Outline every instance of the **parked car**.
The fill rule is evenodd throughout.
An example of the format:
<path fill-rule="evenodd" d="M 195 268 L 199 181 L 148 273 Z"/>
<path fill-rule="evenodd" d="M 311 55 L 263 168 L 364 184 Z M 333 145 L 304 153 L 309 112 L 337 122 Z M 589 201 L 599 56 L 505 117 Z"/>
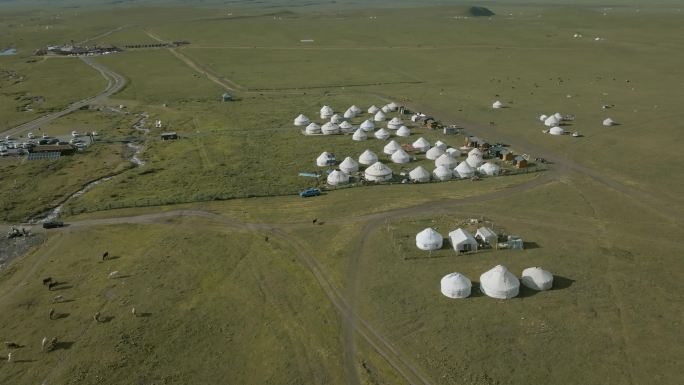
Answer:
<path fill-rule="evenodd" d="M 304 190 L 299 193 L 300 197 L 304 198 L 307 197 L 319 196 L 321 194 L 321 190 L 317 188 L 311 188 Z"/>
<path fill-rule="evenodd" d="M 51 221 L 47 221 L 42 224 L 43 228 L 47 229 L 58 228 L 65 226 L 63 225 L 65 224 L 61 221 L 55 220 L 49 220 Z"/>

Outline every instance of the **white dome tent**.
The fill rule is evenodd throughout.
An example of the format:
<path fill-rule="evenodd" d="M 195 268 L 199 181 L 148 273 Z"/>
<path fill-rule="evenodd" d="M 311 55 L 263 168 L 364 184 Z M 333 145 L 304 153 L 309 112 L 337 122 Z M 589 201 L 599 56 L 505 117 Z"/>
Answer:
<path fill-rule="evenodd" d="M 362 113 L 362 111 L 358 106 L 354 105 L 353 105 L 349 107 L 349 111 L 350 110 L 356 115 L 358 115 Z"/>
<path fill-rule="evenodd" d="M 392 102 L 387 105 L 390 111 L 397 111 L 399 107 L 398 103 Z"/>
<path fill-rule="evenodd" d="M 430 144 L 427 140 L 422 137 L 421 137 L 412 143 L 412 147 L 420 152 L 426 152 L 430 149 L 431 145 Z"/>
<path fill-rule="evenodd" d="M 377 155 L 368 149 L 366 149 L 359 157 L 359 163 L 366 166 L 375 164 L 375 163 L 379 161 Z"/>
<path fill-rule="evenodd" d="M 322 133 L 321 128 L 319 125 L 313 122 L 306 127 L 305 132 L 308 135 L 315 135 L 320 134 Z"/>
<path fill-rule="evenodd" d="M 462 154 L 460 150 L 456 148 L 447 148 L 445 152 L 454 158 L 457 158 L 461 156 L 461 154 Z"/>
<path fill-rule="evenodd" d="M 359 165 L 355 160 L 350 157 L 346 157 L 339 165 L 339 169 L 347 174 L 351 174 L 358 171 L 359 167 Z"/>
<path fill-rule="evenodd" d="M 457 166 L 458 163 L 459 162 L 447 154 L 445 153 L 435 160 L 435 166 L 437 167 L 444 166 L 450 169 L 451 169 Z"/>
<path fill-rule="evenodd" d="M 369 139 L 365 131 L 360 128 L 358 128 L 354 133 L 352 136 L 352 140 L 357 141 L 361 141 Z"/>
<path fill-rule="evenodd" d="M 343 119 L 342 116 L 338 115 L 339 114 L 335 114 L 331 116 L 330 121 L 331 122 L 335 124 L 339 124 L 342 123 Z"/>
<path fill-rule="evenodd" d="M 316 160 L 316 162 L 317 166 L 322 167 L 326 167 L 334 163 L 334 157 L 331 153 L 327 152 L 324 152 L 320 154 Z"/>
<path fill-rule="evenodd" d="M 461 228 L 451 231 L 448 235 L 453 248 L 457 252 L 462 252 L 477 251 L 478 247 L 478 244 L 475 238 L 467 231 Z"/>
<path fill-rule="evenodd" d="M 476 169 L 483 163 L 483 154 L 479 149 L 475 148 L 469 152 L 466 161 L 471 168 Z"/>
<path fill-rule="evenodd" d="M 360 128 L 367 132 L 372 131 L 374 131 L 375 127 L 375 124 L 370 120 L 365 120 L 362 124 L 361 122 Z"/>
<path fill-rule="evenodd" d="M 446 151 L 448 147 L 448 145 L 442 141 L 440 140 L 438 140 L 434 145 L 433 147 L 436 147 L 441 149 L 444 151 Z"/>
<path fill-rule="evenodd" d="M 499 109 L 503 107 L 503 103 L 501 101 L 497 100 L 492 104 L 492 108 L 495 109 Z"/>
<path fill-rule="evenodd" d="M 402 164 L 408 163 L 410 161 L 410 157 L 408 153 L 404 150 L 400 149 L 396 151 L 391 155 L 391 159 L 393 163 Z"/>
<path fill-rule="evenodd" d="M 549 127 L 557 126 L 560 122 L 560 120 L 555 117 L 557 116 L 552 116 L 554 115 L 547 117 L 544 122 L 545 125 Z"/>
<path fill-rule="evenodd" d="M 374 121 L 377 122 L 382 122 L 386 120 L 386 115 L 382 111 L 378 111 L 374 116 Z"/>
<path fill-rule="evenodd" d="M 407 137 L 411 135 L 411 131 L 410 130 L 407 126 L 403 125 L 396 131 L 395 135 L 401 137 Z"/>
<path fill-rule="evenodd" d="M 402 126 L 404 124 L 403 123 L 401 119 L 397 117 L 393 117 L 389 122 L 388 121 L 387 128 L 392 130 L 396 130 Z"/>
<path fill-rule="evenodd" d="M 321 108 L 320 113 L 321 120 L 322 119 L 327 119 L 333 116 L 334 112 L 334 110 L 329 106 L 325 105 Z"/>
<path fill-rule="evenodd" d="M 420 250 L 429 251 L 437 250 L 442 248 L 443 242 L 443 238 L 438 232 L 431 228 L 427 228 L 419 232 L 416 236 L 416 245 Z"/>
<path fill-rule="evenodd" d="M 522 284 L 527 287 L 534 290 L 543 291 L 548 290 L 552 288 L 554 279 L 553 274 L 545 270 L 540 267 L 532 267 L 523 270 L 521 280 Z"/>
<path fill-rule="evenodd" d="M 472 167 L 470 167 L 466 161 L 462 161 L 454 170 L 454 175 L 461 178 L 469 178 L 474 176 L 474 171 Z"/>
<path fill-rule="evenodd" d="M 392 179 L 392 170 L 387 166 L 380 162 L 377 162 L 365 169 L 365 179 L 368 181 L 386 181 Z"/>
<path fill-rule="evenodd" d="M 386 105 L 381 108 L 381 110 L 382 112 L 387 113 L 391 112 L 391 107 L 390 109 L 389 105 Z"/>
<path fill-rule="evenodd" d="M 330 122 L 326 122 L 321 128 L 323 134 L 326 135 L 338 134 L 340 133 L 340 129 L 338 125 L 334 123 Z"/>
<path fill-rule="evenodd" d="M 375 138 L 381 140 L 386 140 L 390 137 L 390 133 L 386 130 L 384 129 L 380 129 L 374 133 Z"/>
<path fill-rule="evenodd" d="M 470 297 L 472 284 L 469 278 L 459 273 L 451 273 L 441 278 L 440 285 L 441 293 L 448 298 L 459 299 Z"/>
<path fill-rule="evenodd" d="M 430 174 L 426 169 L 421 166 L 419 166 L 410 171 L 409 174 L 409 179 L 412 181 L 421 183 L 428 182 L 429 182 L 430 178 Z"/>
<path fill-rule="evenodd" d="M 348 109 L 344 112 L 343 117 L 346 119 L 351 119 L 355 117 L 356 115 L 356 113 L 350 109 Z"/>
<path fill-rule="evenodd" d="M 345 172 L 338 170 L 334 170 L 328 175 L 327 180 L 327 184 L 332 185 L 330 186 L 335 186 L 347 184 L 349 183 L 349 177 Z"/>
<path fill-rule="evenodd" d="M 377 107 L 378 106 L 373 105 L 369 107 L 367 111 L 370 114 L 375 114 L 381 110 Z"/>
<path fill-rule="evenodd" d="M 402 148 L 395 140 L 391 140 L 388 144 L 384 146 L 383 151 L 386 154 L 390 155 Z"/>
<path fill-rule="evenodd" d="M 309 125 L 310 121 L 309 118 L 302 114 L 299 114 L 294 120 L 294 125 L 297 126 L 305 126 Z"/>
<path fill-rule="evenodd" d="M 477 148 L 474 148 L 468 152 L 468 156 L 470 157 L 470 156 L 482 158 L 483 156 L 483 152 Z"/>
<path fill-rule="evenodd" d="M 564 129 L 558 126 L 554 126 L 549 129 L 549 134 L 556 136 L 564 135 L 565 132 Z"/>
<path fill-rule="evenodd" d="M 602 122 L 603 126 L 611 126 L 615 125 L 615 123 L 611 118 L 607 118 Z"/>
<path fill-rule="evenodd" d="M 445 151 L 439 147 L 431 147 L 426 153 L 426 158 L 430 160 L 435 160 L 439 158 L 441 156 L 445 154 Z"/>
<path fill-rule="evenodd" d="M 437 179 L 441 181 L 446 181 L 451 179 L 453 175 L 452 171 L 448 168 L 444 166 L 439 166 L 433 171 L 433 175 L 435 179 Z"/>
<path fill-rule="evenodd" d="M 558 121 L 559 122 L 563 121 L 563 115 L 561 113 L 557 112 L 553 115 Z"/>
<path fill-rule="evenodd" d="M 546 122 L 545 121 L 548 117 L 547 115 L 543 114 L 539 116 L 539 120 L 542 122 Z"/>
<path fill-rule="evenodd" d="M 499 265 L 480 275 L 480 290 L 486 295 L 493 298 L 502 299 L 509 299 L 518 296 L 520 284 L 519 280 L 504 266 Z"/>
<path fill-rule="evenodd" d="M 349 122 L 347 121 L 343 121 L 339 126 L 340 129 L 342 130 L 349 131 L 353 129 L 353 125 Z"/>
<path fill-rule="evenodd" d="M 501 171 L 500 167 L 496 164 L 491 162 L 487 162 L 480 166 L 478 170 L 481 174 L 489 176 L 494 176 L 499 175 L 500 171 Z"/>

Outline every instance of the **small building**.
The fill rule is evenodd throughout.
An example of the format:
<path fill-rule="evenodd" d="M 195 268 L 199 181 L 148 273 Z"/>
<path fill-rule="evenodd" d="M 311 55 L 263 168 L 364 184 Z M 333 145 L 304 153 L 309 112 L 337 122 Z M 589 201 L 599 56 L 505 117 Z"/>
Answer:
<path fill-rule="evenodd" d="M 503 150 L 500 154 L 500 158 L 504 161 L 513 161 L 514 157 L 513 153 L 509 151 L 510 152 L 503 152 Z"/>
<path fill-rule="evenodd" d="M 222 98 L 223 102 L 228 102 L 233 100 L 233 96 L 226 92 L 222 95 Z"/>
<path fill-rule="evenodd" d="M 458 129 L 455 127 L 450 126 L 448 127 L 444 127 L 443 130 L 443 134 L 448 135 L 455 135 L 458 133 Z"/>
<path fill-rule="evenodd" d="M 75 153 L 75 147 L 69 144 L 55 144 L 53 145 L 39 145 L 31 147 L 30 150 L 31 153 L 44 153 L 57 152 L 63 155 L 67 155 Z"/>
<path fill-rule="evenodd" d="M 520 169 L 523 168 L 527 168 L 528 166 L 528 162 L 523 156 L 519 155 L 517 156 L 515 156 L 512 160 L 513 165 Z"/>
<path fill-rule="evenodd" d="M 480 240 L 483 243 L 488 244 L 492 246 L 495 246 L 498 240 L 497 234 L 491 229 L 487 227 L 479 227 L 476 233 L 475 238 Z"/>
<path fill-rule="evenodd" d="M 179 138 L 179 137 L 176 132 L 165 132 L 161 133 L 161 139 L 164 140 L 175 140 Z"/>
<path fill-rule="evenodd" d="M 459 228 L 451 232 L 448 235 L 453 248 L 457 252 L 464 252 L 477 251 L 478 247 L 477 240 L 467 231 L 461 228 Z"/>

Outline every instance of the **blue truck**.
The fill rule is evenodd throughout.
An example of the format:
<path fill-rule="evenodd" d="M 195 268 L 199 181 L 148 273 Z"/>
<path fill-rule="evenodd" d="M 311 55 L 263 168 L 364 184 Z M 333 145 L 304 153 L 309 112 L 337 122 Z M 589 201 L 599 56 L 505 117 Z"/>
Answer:
<path fill-rule="evenodd" d="M 305 190 L 304 190 L 299 193 L 300 197 L 304 198 L 309 197 L 318 196 L 321 194 L 321 190 L 317 188 L 309 188 Z"/>

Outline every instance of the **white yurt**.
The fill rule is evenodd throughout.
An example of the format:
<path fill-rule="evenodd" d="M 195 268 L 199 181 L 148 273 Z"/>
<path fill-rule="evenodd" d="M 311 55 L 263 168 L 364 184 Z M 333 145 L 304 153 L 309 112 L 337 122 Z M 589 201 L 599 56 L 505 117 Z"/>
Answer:
<path fill-rule="evenodd" d="M 416 167 L 416 168 L 409 172 L 409 178 L 411 181 L 423 183 L 425 182 L 429 182 L 430 178 L 430 174 L 426 169 L 421 166 Z"/>
<path fill-rule="evenodd" d="M 474 176 L 474 169 L 468 165 L 467 161 L 462 161 L 454 170 L 454 174 L 456 177 L 463 178 L 469 178 L 473 176 Z"/>
<path fill-rule="evenodd" d="M 340 129 L 343 130 L 349 131 L 349 130 L 353 129 L 353 125 L 349 122 L 347 121 L 343 121 L 339 126 Z"/>
<path fill-rule="evenodd" d="M 401 137 L 407 137 L 411 135 L 411 132 L 409 128 L 403 125 L 396 131 L 395 135 Z"/>
<path fill-rule="evenodd" d="M 564 129 L 558 126 L 554 126 L 549 129 L 549 134 L 559 136 L 557 135 L 562 135 L 565 133 Z"/>
<path fill-rule="evenodd" d="M 370 114 L 375 114 L 380 110 L 377 106 L 373 105 L 369 107 L 367 111 Z"/>
<path fill-rule="evenodd" d="M 542 122 L 546 122 L 545 121 L 548 117 L 547 115 L 543 114 L 539 116 L 539 120 Z"/>
<path fill-rule="evenodd" d="M 426 152 L 430 149 L 431 145 L 430 144 L 427 140 L 422 137 L 421 137 L 412 143 L 412 147 L 420 152 Z"/>
<path fill-rule="evenodd" d="M 351 107 L 347 109 L 343 115 L 344 118 L 346 119 L 350 119 L 356 117 L 357 113 L 353 110 L 352 111 Z"/>
<path fill-rule="evenodd" d="M 334 186 L 343 185 L 349 183 L 349 177 L 345 172 L 338 170 L 334 170 L 328 175 L 327 180 L 327 184 Z"/>
<path fill-rule="evenodd" d="M 386 154 L 390 155 L 397 151 L 397 150 L 402 149 L 401 145 L 396 142 L 395 140 L 391 140 L 388 144 L 384 146 L 383 151 Z"/>
<path fill-rule="evenodd" d="M 379 161 L 377 155 L 368 149 L 366 149 L 359 157 L 359 163 L 366 166 L 375 164 L 375 163 Z"/>
<path fill-rule="evenodd" d="M 326 135 L 336 134 L 340 134 L 340 129 L 338 125 L 334 123 L 330 122 L 326 122 L 321 128 L 322 133 Z"/>
<path fill-rule="evenodd" d="M 445 296 L 449 298 L 466 298 L 470 296 L 471 292 L 472 284 L 469 278 L 459 273 L 452 273 L 443 277 L 440 282 L 441 293 Z"/>
<path fill-rule="evenodd" d="M 317 124 L 313 122 L 306 127 L 305 131 L 307 135 L 312 135 L 321 134 L 321 127 Z"/>
<path fill-rule="evenodd" d="M 462 153 L 461 152 L 459 149 L 455 148 L 447 148 L 445 152 L 454 158 L 456 158 L 460 157 Z"/>
<path fill-rule="evenodd" d="M 381 110 L 382 112 L 387 113 L 391 112 L 391 110 L 389 106 L 390 105 L 386 105 L 381 108 Z"/>
<path fill-rule="evenodd" d="M 437 147 L 443 149 L 441 150 L 446 151 L 448 147 L 448 145 L 444 142 L 440 140 L 438 140 L 434 145 L 433 147 Z"/>
<path fill-rule="evenodd" d="M 339 165 L 339 169 L 347 174 L 350 174 L 358 171 L 359 167 L 359 165 L 355 160 L 350 157 L 346 157 Z"/>
<path fill-rule="evenodd" d="M 329 166 L 330 160 L 332 159 L 333 155 L 328 152 L 322 152 L 316 160 L 316 164 L 320 167 L 324 167 Z"/>
<path fill-rule="evenodd" d="M 554 115 L 547 117 L 544 122 L 545 125 L 549 127 L 557 126 L 560 122 L 560 120 L 555 117 Z"/>
<path fill-rule="evenodd" d="M 392 102 L 387 105 L 390 111 L 397 111 L 399 107 L 398 103 Z"/>
<path fill-rule="evenodd" d="M 352 140 L 357 141 L 361 141 L 369 139 L 365 131 L 360 128 L 356 130 L 352 136 Z"/>
<path fill-rule="evenodd" d="M 362 111 L 358 106 L 354 105 L 353 105 L 349 107 L 349 111 L 350 110 L 356 115 L 357 115 L 362 113 Z"/>
<path fill-rule="evenodd" d="M 489 297 L 500 299 L 509 299 L 518 295 L 520 282 L 506 267 L 499 265 L 480 275 L 480 287 L 482 292 Z"/>
<path fill-rule="evenodd" d="M 522 284 L 527 287 L 534 290 L 543 291 L 548 290 L 552 288 L 554 279 L 553 274 L 545 270 L 540 267 L 531 267 L 523 270 L 521 280 Z"/>
<path fill-rule="evenodd" d="M 450 169 L 454 168 L 458 165 L 458 161 L 453 158 L 447 154 L 445 153 L 438 157 L 435 161 L 435 166 L 437 167 L 444 166 Z"/>
<path fill-rule="evenodd" d="M 499 175 L 500 171 L 501 171 L 500 166 L 494 163 L 490 162 L 487 162 L 480 166 L 478 170 L 481 174 L 490 176 L 494 176 Z"/>
<path fill-rule="evenodd" d="M 360 128 L 367 132 L 369 131 L 373 131 L 375 128 L 375 124 L 370 120 L 365 120 L 362 124 L 361 122 Z"/>
<path fill-rule="evenodd" d="M 384 129 L 380 129 L 374 133 L 375 138 L 381 140 L 386 140 L 390 137 L 390 133 L 386 130 Z"/>
<path fill-rule="evenodd" d="M 386 115 L 382 111 L 378 111 L 374 116 L 374 121 L 377 122 L 382 122 L 386 120 Z"/>
<path fill-rule="evenodd" d="M 483 163 L 483 159 L 480 157 L 474 156 L 470 156 L 470 155 L 466 158 L 466 162 L 471 168 L 476 169 L 480 167 Z"/>
<path fill-rule="evenodd" d="M 343 117 L 338 114 L 335 114 L 331 116 L 330 121 L 331 122 L 335 124 L 339 124 L 342 123 L 343 119 Z"/>
<path fill-rule="evenodd" d="M 396 151 L 391 155 L 391 159 L 393 163 L 402 164 L 408 163 L 410 160 L 410 156 L 405 150 L 401 149 L 400 149 Z"/>
<path fill-rule="evenodd" d="M 470 157 L 470 156 L 482 158 L 483 156 L 483 152 L 477 148 L 474 148 L 468 152 L 468 156 Z"/>
<path fill-rule="evenodd" d="M 309 118 L 302 114 L 299 114 L 294 120 L 294 125 L 297 126 L 307 126 L 310 122 Z"/>
<path fill-rule="evenodd" d="M 492 108 L 495 109 L 499 109 L 503 107 L 503 103 L 501 101 L 497 100 L 492 104 Z"/>
<path fill-rule="evenodd" d="M 441 156 L 445 154 L 445 151 L 439 147 L 431 147 L 426 153 L 426 158 L 430 160 L 435 160 Z"/>
<path fill-rule="evenodd" d="M 392 130 L 396 130 L 402 126 L 404 124 L 403 123 L 401 119 L 397 117 L 393 117 L 389 122 L 388 121 L 387 128 Z"/>
<path fill-rule="evenodd" d="M 444 166 L 439 166 L 433 171 L 433 175 L 435 179 L 442 181 L 450 180 L 453 176 L 453 172 L 448 168 Z"/>
<path fill-rule="evenodd" d="M 427 228 L 419 232 L 416 236 L 416 246 L 421 250 L 428 251 L 437 250 L 442 248 L 443 242 L 443 238 L 438 232 L 431 228 Z"/>
<path fill-rule="evenodd" d="M 610 118 L 605 118 L 607 119 L 603 120 L 603 126 L 612 126 L 616 123 Z"/>
<path fill-rule="evenodd" d="M 369 181 L 386 181 L 392 179 L 392 170 L 387 166 L 380 162 L 377 162 L 366 168 L 365 173 L 365 179 Z"/>
<path fill-rule="evenodd" d="M 322 119 L 327 119 L 333 116 L 334 112 L 334 110 L 329 106 L 325 105 L 321 108 L 320 113 L 321 120 Z"/>
<path fill-rule="evenodd" d="M 563 121 L 563 115 L 561 113 L 557 112 L 553 115 L 558 121 L 559 122 Z"/>

